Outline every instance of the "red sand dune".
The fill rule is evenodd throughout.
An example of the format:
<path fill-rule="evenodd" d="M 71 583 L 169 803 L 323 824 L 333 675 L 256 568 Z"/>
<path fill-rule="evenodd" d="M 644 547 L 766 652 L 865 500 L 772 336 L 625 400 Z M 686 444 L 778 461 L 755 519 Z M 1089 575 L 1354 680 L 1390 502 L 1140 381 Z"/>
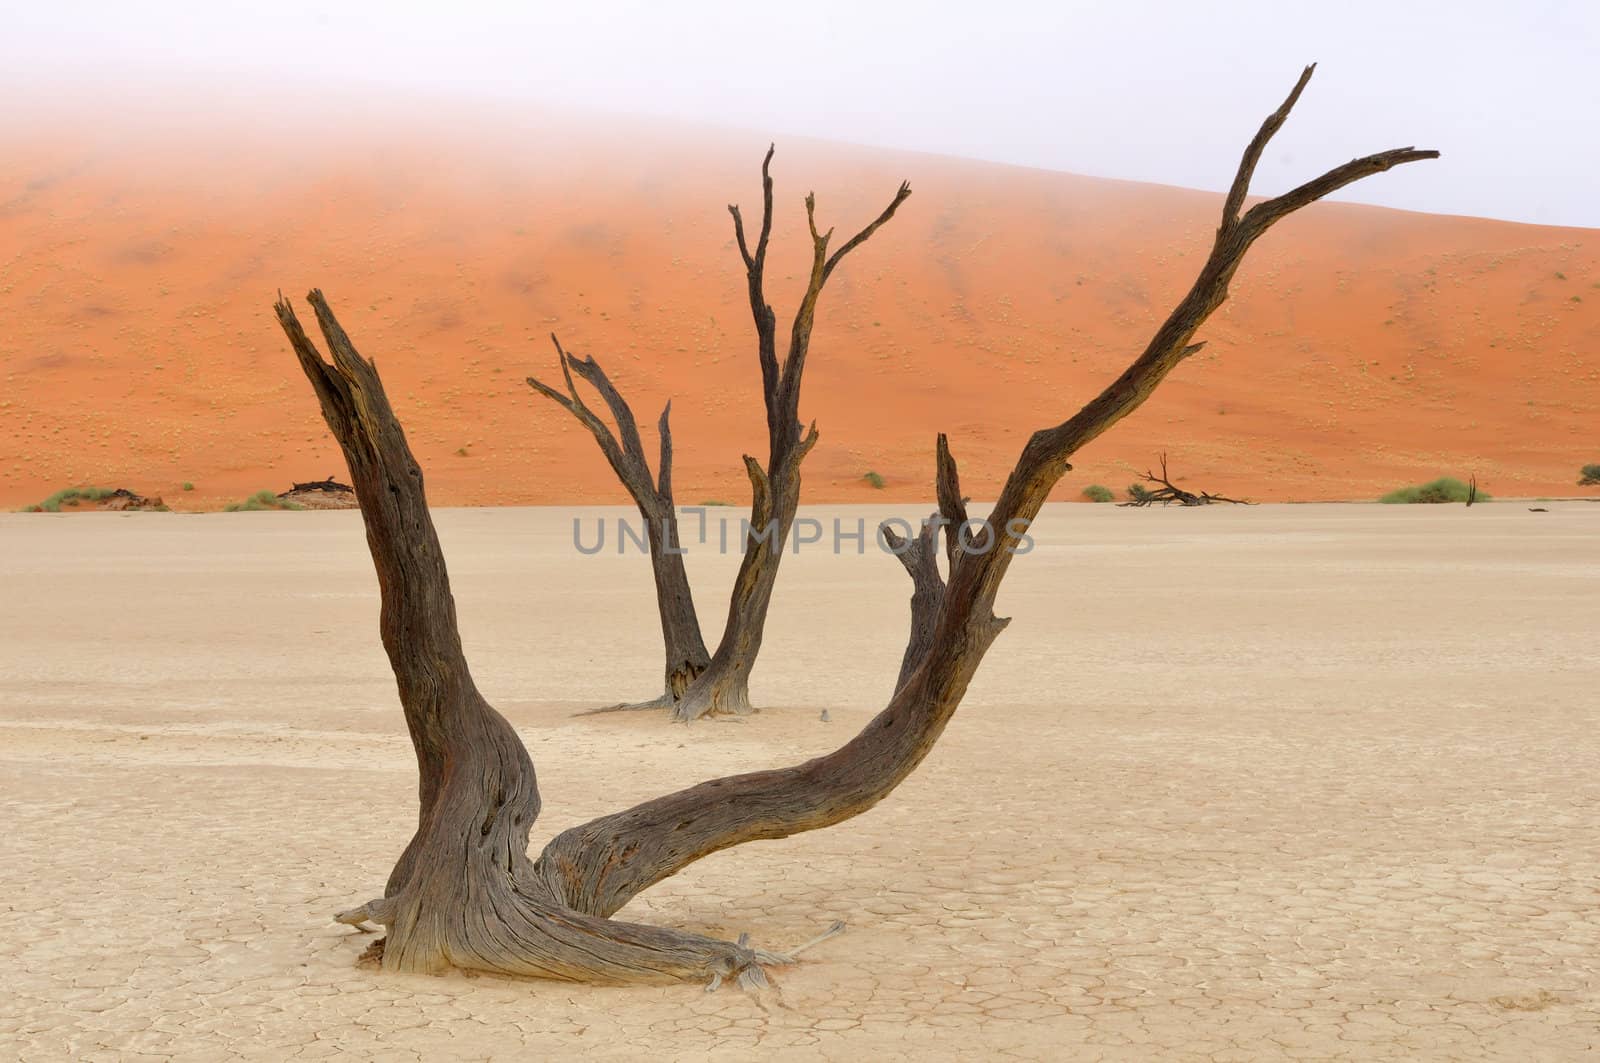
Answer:
<path fill-rule="evenodd" d="M 370 122 L 357 140 L 297 135 L 289 118 L 205 122 L 117 136 L 107 123 L 49 121 L 10 130 L 0 167 L 0 504 L 16 508 L 73 483 L 125 486 L 187 508 L 213 508 L 258 490 L 345 472 L 269 309 L 275 294 L 322 286 L 363 352 L 377 359 L 440 505 L 627 501 L 586 432 L 522 383 L 527 374 L 556 374 L 548 332 L 608 367 L 648 427 L 672 397 L 681 503 L 748 497 L 738 454 L 765 451 L 752 332 L 726 203 L 759 204 L 757 137 L 618 121 L 575 124 L 419 118 L 409 128 Z M 1096 481 L 1120 489 L 1164 451 L 1189 486 L 1265 500 L 1368 498 L 1399 484 L 1471 472 L 1495 495 L 1572 494 L 1579 466 L 1600 458 L 1600 233 L 1322 203 L 1280 225 L 1256 249 L 1203 337 L 1209 344 L 1143 409 L 1084 451 L 1058 498 Z M 1202 261 L 1221 201 L 1212 194 L 795 139 L 778 144 L 771 300 L 786 323 L 809 252 L 801 197 L 815 188 L 820 223 L 851 232 L 882 208 L 903 176 L 916 192 L 896 220 L 840 267 L 822 303 L 802 406 L 823 436 L 806 467 L 812 502 L 929 498 L 934 433 L 948 430 L 970 494 L 990 498 L 1028 433 L 1071 413 L 1136 353 Z M 888 483 L 880 493 L 861 480 L 870 469 Z"/>

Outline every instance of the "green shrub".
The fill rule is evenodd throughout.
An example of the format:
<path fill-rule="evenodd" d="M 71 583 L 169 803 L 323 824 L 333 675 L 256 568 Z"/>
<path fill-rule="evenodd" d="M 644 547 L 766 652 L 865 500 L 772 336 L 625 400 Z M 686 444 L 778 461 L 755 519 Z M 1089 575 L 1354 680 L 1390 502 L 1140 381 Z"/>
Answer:
<path fill-rule="evenodd" d="M 1579 486 L 1591 486 L 1600 485 L 1600 463 L 1584 465 L 1580 471 Z"/>
<path fill-rule="evenodd" d="M 194 485 L 192 482 L 186 481 L 181 484 L 181 489 L 186 492 L 194 490 Z"/>
<path fill-rule="evenodd" d="M 874 471 L 869 471 L 864 474 L 862 478 L 867 484 L 875 489 L 883 489 L 885 486 L 885 481 L 883 477 Z"/>
<path fill-rule="evenodd" d="M 75 506 L 81 501 L 100 501 L 115 494 L 114 490 L 98 487 L 83 486 L 64 489 L 55 493 L 40 503 L 26 507 L 25 512 L 40 512 L 59 513 L 63 504 Z"/>
<path fill-rule="evenodd" d="M 1442 477 L 1428 483 L 1401 488 L 1383 495 L 1378 501 L 1385 504 L 1420 504 L 1465 503 L 1471 490 L 1466 483 L 1451 477 Z M 1491 497 L 1480 489 L 1475 496 L 1477 501 L 1488 501 Z"/>
<path fill-rule="evenodd" d="M 1128 487 L 1127 492 L 1129 499 L 1136 502 L 1146 500 L 1151 493 L 1142 483 L 1133 483 Z"/>
<path fill-rule="evenodd" d="M 269 490 L 261 490 L 241 502 L 228 504 L 225 508 L 225 512 L 250 512 L 270 510 L 304 510 L 303 506 L 280 498 Z"/>
<path fill-rule="evenodd" d="M 1093 503 L 1109 503 L 1115 500 L 1114 492 L 1102 485 L 1092 484 L 1085 487 L 1082 492 L 1082 497 Z"/>

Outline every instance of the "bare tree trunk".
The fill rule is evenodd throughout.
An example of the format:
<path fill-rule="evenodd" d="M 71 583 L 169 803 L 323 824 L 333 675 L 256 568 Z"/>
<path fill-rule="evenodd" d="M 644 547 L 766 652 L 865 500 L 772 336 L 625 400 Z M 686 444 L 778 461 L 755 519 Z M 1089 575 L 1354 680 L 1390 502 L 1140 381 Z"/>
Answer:
<path fill-rule="evenodd" d="M 935 630 L 945 591 L 945 582 L 938 565 L 937 548 L 940 512 L 923 522 L 917 535 L 910 538 L 903 537 L 887 523 L 880 526 L 880 533 L 913 581 L 913 592 L 910 602 L 910 630 L 894 690 L 899 690 L 907 681 L 931 649 Z"/>
<path fill-rule="evenodd" d="M 593 981 L 760 978 L 759 963 L 783 962 L 787 958 L 704 936 L 592 917 L 561 905 L 533 874 L 527 851 L 530 828 L 541 810 L 534 765 L 513 728 L 478 694 L 462 652 L 448 576 L 423 490 L 422 476 L 373 366 L 359 356 L 318 291 L 308 295 L 333 361 L 325 362 L 284 299 L 275 305 L 278 318 L 321 402 L 325 419 L 344 452 L 358 497 L 381 590 L 380 631 L 394 674 L 419 767 L 419 826 L 388 879 L 383 896 L 336 917 L 357 926 L 370 919 L 388 928 L 380 952 L 385 969 L 426 972 L 453 966 L 510 974 Z"/>
<path fill-rule="evenodd" d="M 832 229 L 820 234 L 815 223 L 815 196 L 808 193 L 805 202 L 813 252 L 812 272 L 793 321 L 787 354 L 780 366 L 777 356 L 776 317 L 764 294 L 764 265 L 772 224 L 773 184 L 769 171 L 774 149 L 769 148 L 762 165 L 763 201 L 762 223 L 754 250 L 749 247 L 739 207 L 730 205 L 738 247 L 746 267 L 749 300 L 756 328 L 769 435 L 769 455 L 765 468 L 747 454 L 744 459 L 752 486 L 751 531 L 745 538 L 743 559 L 731 593 L 727 621 L 711 663 L 674 706 L 673 718 L 683 723 L 709 715 L 744 714 L 754 711 L 748 693 L 749 678 L 761 647 L 773 590 L 800 496 L 800 465 L 819 439 L 815 424 L 802 432 L 798 409 L 803 374 L 820 294 L 840 261 L 888 221 L 910 194 L 909 184 L 903 183 L 883 213 L 829 256 Z"/>
<path fill-rule="evenodd" d="M 716 654 L 707 657 L 682 561 L 661 549 L 661 536 L 681 545 L 670 497 L 670 438 L 665 411 L 661 421 L 662 456 L 659 467 L 662 487 L 653 486 L 630 407 L 592 357 L 581 361 L 567 354 L 553 336 L 566 383 L 566 394 L 529 377 L 528 384 L 575 415 L 589 429 L 651 528 L 651 553 L 667 658 L 665 694 L 649 702 L 615 705 L 616 709 L 672 707 L 674 720 L 686 722 L 708 715 L 753 713 L 748 691 L 749 676 L 762 645 L 767 612 L 800 494 L 800 464 L 818 439 L 814 425 L 802 434 L 797 416 L 801 382 L 819 295 L 840 260 L 889 220 L 911 191 L 904 182 L 881 215 L 831 256 L 826 253 L 833 232 L 817 232 L 812 194 L 805 199 L 814 255 L 811 276 L 792 325 L 789 349 L 781 366 L 777 359 L 776 317 L 764 294 L 764 264 L 772 226 L 773 186 L 769 168 L 775 150 L 770 147 L 762 163 L 763 219 L 754 251 L 749 247 L 738 207 L 730 205 L 738 246 L 747 270 L 748 292 L 756 329 L 769 434 L 769 457 L 764 468 L 748 455 L 744 459 L 752 484 L 752 505 L 740 568 L 731 593 L 727 618 Z M 582 402 L 572 381 L 574 371 L 599 390 L 618 425 L 616 435 Z"/>
<path fill-rule="evenodd" d="M 666 403 L 657 425 L 660 448 L 657 478 L 652 478 L 632 409 L 594 358 L 578 359 L 563 349 L 558 338 L 552 335 L 566 387 L 565 394 L 529 376 L 527 384 L 574 415 L 594 436 L 610 466 L 629 493 L 645 523 L 665 654 L 664 691 L 660 697 L 644 702 L 613 705 L 608 709 L 644 709 L 672 707 L 711 661 L 703 639 L 683 559 L 681 539 L 672 488 L 673 451 L 670 424 L 671 402 Z M 583 401 L 572 379 L 576 372 L 600 393 L 618 426 L 615 434 Z"/>
<path fill-rule="evenodd" d="M 838 823 L 875 806 L 925 758 L 956 709 L 989 646 L 1007 623 L 992 611 L 1014 551 L 1075 452 L 1139 406 L 1178 364 L 1199 348 L 1192 336 L 1226 298 L 1230 280 L 1251 245 L 1276 221 L 1354 180 L 1438 153 L 1405 148 L 1359 159 L 1241 213 L 1256 162 L 1311 76 L 1311 68 L 1251 142 L 1230 190 L 1214 246 L 1192 288 L 1125 372 L 1071 418 L 1030 437 L 989 515 L 987 535 L 964 536 L 965 509 L 949 447 L 938 439 L 938 491 L 949 569 L 931 634 L 918 659 L 881 713 L 841 748 L 800 765 L 712 780 L 564 831 L 529 865 L 524 848 L 540 804 L 531 761 L 513 730 L 476 692 L 461 652 L 448 581 L 414 461 L 372 366 L 357 355 L 318 293 L 309 296 L 335 362 L 326 365 L 281 299 L 277 312 L 351 467 L 382 592 L 381 629 L 418 757 L 421 805 L 418 830 L 392 874 L 384 896 L 339 917 L 353 924 L 371 918 L 389 927 L 384 966 L 417 971 L 453 965 L 519 974 L 606 980 L 713 976 L 760 979 L 761 964 L 789 959 L 700 936 L 608 921 L 630 898 L 707 855 L 744 842 L 782 837 Z"/>
<path fill-rule="evenodd" d="M 682 545 L 676 511 L 670 504 L 654 519 L 646 517 L 653 577 L 665 651 L 664 693 L 661 698 L 645 703 L 648 707 L 666 708 L 675 703 L 711 662 L 704 643 L 681 550 Z"/>

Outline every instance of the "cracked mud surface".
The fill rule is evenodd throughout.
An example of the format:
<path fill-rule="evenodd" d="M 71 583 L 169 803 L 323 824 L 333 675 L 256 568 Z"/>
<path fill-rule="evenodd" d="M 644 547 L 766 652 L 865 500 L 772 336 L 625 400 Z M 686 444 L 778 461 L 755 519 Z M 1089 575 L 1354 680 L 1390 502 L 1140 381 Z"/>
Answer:
<path fill-rule="evenodd" d="M 758 994 L 693 986 L 609 989 L 469 976 L 395 977 L 355 965 L 369 938 L 332 923 L 331 914 L 378 893 L 414 816 L 414 764 L 375 631 L 376 591 L 354 513 L 0 518 L 0 785 L 6 800 L 0 843 L 0 1055 L 25 1059 L 432 1058 L 748 1059 L 756 1049 L 789 1058 L 1256 1059 L 1589 1059 L 1600 1053 L 1600 666 L 1599 505 L 1551 503 L 1548 515 L 1501 503 L 1477 507 L 1296 506 L 1185 513 L 1054 506 L 1036 529 L 1039 550 L 1015 564 L 1000 607 L 1015 617 L 931 758 L 883 805 L 844 826 L 718 854 L 641 896 L 623 915 L 786 948 L 843 918 L 850 926 Z M 790 762 L 835 746 L 877 710 L 898 666 L 908 585 L 890 558 L 806 553 L 787 561 L 753 694 L 772 710 L 745 722 L 674 728 L 650 716 L 571 717 L 587 705 L 649 694 L 658 674 L 644 559 L 570 556 L 573 511 L 441 511 L 468 653 L 485 693 L 518 725 L 538 766 L 546 809 L 533 837 L 710 775 Z M 705 617 L 715 626 L 733 560 L 690 554 Z"/>

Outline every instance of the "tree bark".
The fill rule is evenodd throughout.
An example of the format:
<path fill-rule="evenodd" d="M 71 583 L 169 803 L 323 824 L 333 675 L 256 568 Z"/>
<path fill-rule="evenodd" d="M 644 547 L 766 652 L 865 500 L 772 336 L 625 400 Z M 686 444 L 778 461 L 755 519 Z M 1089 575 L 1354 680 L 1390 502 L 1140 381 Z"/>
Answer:
<path fill-rule="evenodd" d="M 389 970 L 429 972 L 452 966 L 516 975 L 610 982 L 748 977 L 759 980 L 761 963 L 785 962 L 785 957 L 694 934 L 597 918 L 562 906 L 535 875 L 527 855 L 529 832 L 541 808 L 533 762 L 512 727 L 478 693 L 462 652 L 447 571 L 425 498 L 422 476 L 373 365 L 360 357 L 318 291 L 308 295 L 333 362 L 325 362 L 284 299 L 275 304 L 276 314 L 320 400 L 323 415 L 345 455 L 358 496 L 381 591 L 380 634 L 391 663 L 420 770 L 418 828 L 389 876 L 383 896 L 336 917 L 357 926 L 369 919 L 388 928 L 381 949 L 382 965 Z"/>
<path fill-rule="evenodd" d="M 940 514 L 936 513 L 923 523 L 917 535 L 908 539 L 886 524 L 880 526 L 880 533 L 913 581 L 913 592 L 910 602 L 910 629 L 899 672 L 895 684 L 895 691 L 903 686 L 930 650 L 945 590 L 945 583 L 938 566 L 937 547 Z"/>

